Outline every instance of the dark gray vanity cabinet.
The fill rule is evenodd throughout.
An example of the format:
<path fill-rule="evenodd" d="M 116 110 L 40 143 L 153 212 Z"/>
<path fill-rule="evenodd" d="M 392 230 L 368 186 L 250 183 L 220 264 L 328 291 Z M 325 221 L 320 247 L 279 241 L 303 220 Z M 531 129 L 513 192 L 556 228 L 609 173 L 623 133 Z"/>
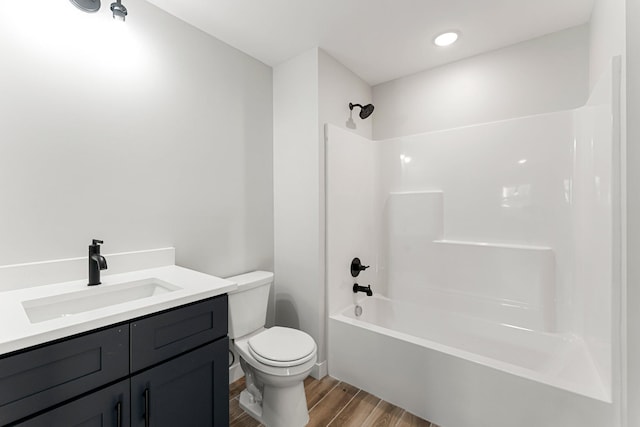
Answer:
<path fill-rule="evenodd" d="M 122 325 L 49 344 L 0 359 L 0 426 L 4 426 L 114 381 L 129 376 L 129 325 Z"/>
<path fill-rule="evenodd" d="M 132 427 L 178 427 L 227 426 L 229 418 L 228 407 L 228 364 L 228 338 L 212 343 L 131 377 Z"/>
<path fill-rule="evenodd" d="M 130 411 L 130 385 L 129 380 L 125 380 L 109 387 L 93 393 L 23 422 L 16 424 L 20 427 L 130 427 L 129 417 Z"/>
<path fill-rule="evenodd" d="M 228 327 L 227 309 L 228 299 L 226 295 L 196 303 L 178 310 L 172 310 L 130 322 L 131 344 L 131 372 L 134 373 L 165 360 L 227 335 Z"/>
<path fill-rule="evenodd" d="M 160 427 L 165 426 L 204 427 L 228 425 L 228 374 L 227 295 L 222 295 L 210 299 L 168 310 L 128 322 L 12 354 L 0 358 L 0 426 L 41 427 Z"/>
<path fill-rule="evenodd" d="M 227 311 L 228 297 L 223 296 L 191 305 L 183 309 L 170 311 L 131 322 L 131 370 L 134 374 L 131 378 L 132 426 L 149 427 L 193 427 L 228 426 L 228 364 Z"/>

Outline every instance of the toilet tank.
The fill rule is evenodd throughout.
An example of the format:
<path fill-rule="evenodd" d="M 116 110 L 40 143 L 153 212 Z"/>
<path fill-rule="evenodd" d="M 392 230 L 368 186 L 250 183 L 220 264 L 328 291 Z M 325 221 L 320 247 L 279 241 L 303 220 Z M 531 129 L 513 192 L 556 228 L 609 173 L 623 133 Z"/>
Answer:
<path fill-rule="evenodd" d="M 273 280 L 273 273 L 264 271 L 256 271 L 228 278 L 226 279 L 237 283 L 238 289 L 228 293 L 228 332 L 229 338 L 238 338 L 265 327 L 270 287 Z"/>

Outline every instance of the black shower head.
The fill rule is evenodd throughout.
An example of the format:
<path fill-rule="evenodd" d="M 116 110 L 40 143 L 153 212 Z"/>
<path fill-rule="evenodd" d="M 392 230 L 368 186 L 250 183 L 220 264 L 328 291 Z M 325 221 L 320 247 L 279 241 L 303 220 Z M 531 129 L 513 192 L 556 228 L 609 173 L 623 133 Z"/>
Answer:
<path fill-rule="evenodd" d="M 363 106 L 359 104 L 354 104 L 350 103 L 349 106 L 350 110 L 353 110 L 354 107 L 360 107 L 361 109 L 359 115 L 361 119 L 365 119 L 369 117 L 373 112 L 374 111 L 374 107 L 372 104 L 368 104 L 364 106 Z"/>

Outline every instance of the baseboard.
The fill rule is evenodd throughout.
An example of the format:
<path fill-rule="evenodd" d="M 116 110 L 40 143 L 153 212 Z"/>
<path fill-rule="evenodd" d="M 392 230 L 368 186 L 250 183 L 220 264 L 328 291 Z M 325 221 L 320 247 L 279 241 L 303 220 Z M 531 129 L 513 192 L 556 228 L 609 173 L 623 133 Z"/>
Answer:
<path fill-rule="evenodd" d="M 244 373 L 241 368 L 239 363 L 236 362 L 236 363 L 229 367 L 229 384 L 230 384 L 236 381 L 244 376 Z"/>
<path fill-rule="evenodd" d="M 314 378 L 319 380 L 323 378 L 328 375 L 328 369 L 327 362 L 326 360 L 321 362 L 316 363 L 312 370 L 310 375 Z"/>

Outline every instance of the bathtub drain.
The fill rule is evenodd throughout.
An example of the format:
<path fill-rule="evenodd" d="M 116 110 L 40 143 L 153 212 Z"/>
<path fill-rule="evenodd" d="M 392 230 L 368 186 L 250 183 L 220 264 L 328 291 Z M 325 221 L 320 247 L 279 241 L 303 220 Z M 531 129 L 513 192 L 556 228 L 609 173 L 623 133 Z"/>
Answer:
<path fill-rule="evenodd" d="M 360 317 L 362 314 L 363 309 L 362 308 L 360 305 L 355 305 L 355 315 L 356 317 Z"/>

